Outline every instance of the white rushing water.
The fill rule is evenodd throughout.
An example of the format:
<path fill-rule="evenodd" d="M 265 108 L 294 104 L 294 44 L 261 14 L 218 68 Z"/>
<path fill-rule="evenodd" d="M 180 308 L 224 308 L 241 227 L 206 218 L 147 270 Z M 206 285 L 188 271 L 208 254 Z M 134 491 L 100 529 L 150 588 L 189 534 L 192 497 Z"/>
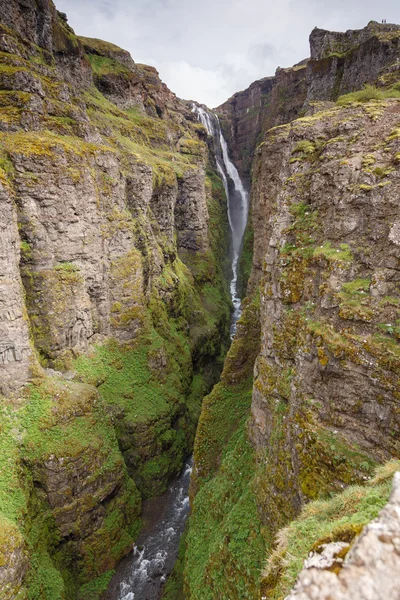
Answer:
<path fill-rule="evenodd" d="M 189 511 L 188 489 L 192 470 L 192 459 L 190 458 L 185 464 L 181 474 L 169 488 L 165 500 L 165 506 L 162 516 L 148 532 L 140 535 L 137 544 L 127 562 L 115 576 L 105 596 L 105 600 L 158 600 L 165 582 L 172 570 L 176 560 L 180 538 L 182 536 Z"/>
<path fill-rule="evenodd" d="M 238 294 L 238 265 L 243 238 L 247 222 L 248 212 L 248 194 L 244 187 L 243 183 L 235 166 L 229 158 L 227 144 L 222 132 L 219 120 L 217 115 L 204 109 L 200 106 L 194 104 L 193 111 L 207 130 L 208 134 L 212 136 L 217 146 L 216 159 L 216 165 L 222 179 L 228 202 L 228 218 L 231 231 L 232 245 L 232 279 L 230 283 L 230 291 L 234 308 L 231 327 L 231 337 L 233 338 L 236 332 L 236 324 L 241 314 L 241 299 Z M 231 186 L 227 181 L 231 180 Z"/>

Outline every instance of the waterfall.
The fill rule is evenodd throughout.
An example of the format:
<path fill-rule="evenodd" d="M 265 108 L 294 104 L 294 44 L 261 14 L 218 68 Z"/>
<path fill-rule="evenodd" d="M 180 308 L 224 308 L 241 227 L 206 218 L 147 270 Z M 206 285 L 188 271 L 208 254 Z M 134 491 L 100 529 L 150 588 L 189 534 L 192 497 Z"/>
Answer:
<path fill-rule="evenodd" d="M 236 167 L 229 158 L 227 144 L 222 132 L 218 116 L 210 111 L 206 110 L 200 106 L 193 105 L 193 111 L 197 116 L 199 120 L 207 130 L 208 134 L 212 136 L 216 145 L 216 151 L 215 155 L 217 168 L 222 180 L 226 194 L 228 203 L 228 218 L 231 232 L 232 248 L 232 278 L 230 284 L 230 291 L 234 309 L 232 317 L 231 330 L 231 338 L 233 338 L 236 332 L 236 324 L 241 314 L 241 299 L 238 294 L 237 283 L 238 285 L 238 265 L 243 238 L 247 222 L 248 212 L 248 194 L 245 189 Z M 230 181 L 231 185 L 227 182 Z"/>

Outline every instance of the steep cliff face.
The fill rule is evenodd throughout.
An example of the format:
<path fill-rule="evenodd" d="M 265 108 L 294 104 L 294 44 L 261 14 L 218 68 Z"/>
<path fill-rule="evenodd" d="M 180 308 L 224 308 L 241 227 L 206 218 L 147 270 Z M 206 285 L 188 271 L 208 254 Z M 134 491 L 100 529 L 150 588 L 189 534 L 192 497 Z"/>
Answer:
<path fill-rule="evenodd" d="M 315 28 L 310 35 L 310 59 L 307 66 L 307 81 L 308 89 L 307 100 L 336 100 L 338 96 L 359 89 L 366 83 L 382 85 L 398 81 L 400 65 L 398 60 L 400 48 L 400 27 L 396 25 L 371 22 L 362 30 L 348 31 L 344 33 L 331 32 Z"/>
<path fill-rule="evenodd" d="M 228 226 L 223 185 L 210 169 L 203 128 L 196 123 L 189 109 L 167 89 L 153 68 L 135 64 L 126 51 L 98 40 L 78 39 L 51 2 L 16 2 L 0 2 L 0 84 L 0 212 L 1 216 L 0 343 L 1 444 L 0 493 L 1 536 L 0 579 L 7 598 L 47 598 L 98 597 L 117 561 L 130 549 L 140 527 L 140 500 L 162 492 L 192 446 L 201 400 L 218 377 L 229 338 L 230 303 L 225 276 L 228 253 Z"/>
<path fill-rule="evenodd" d="M 398 40 L 398 27 L 374 24 L 361 31 L 329 36 L 314 30 L 312 60 L 293 73 L 282 73 L 282 81 L 301 76 L 303 94 L 301 111 L 305 114 L 285 125 L 271 127 L 277 114 L 289 115 L 296 101 L 289 97 L 288 108 L 279 113 L 276 94 L 261 120 L 265 128 L 252 165 L 251 224 L 254 238 L 252 268 L 242 320 L 238 324 L 238 332 L 226 360 L 221 382 L 204 401 L 195 443 L 194 497 L 187 541 L 184 583 L 187 598 L 281 598 L 287 596 L 310 550 L 322 554 L 326 544 L 336 544 L 335 574 L 340 572 L 344 556 L 361 530 L 388 501 L 393 473 L 398 468 L 399 448 L 399 256 L 398 225 L 399 95 L 393 66 Z M 331 41 L 340 38 L 349 69 L 357 68 L 364 73 L 349 91 L 366 82 L 384 85 L 344 96 L 335 104 L 331 84 L 339 71 L 332 66 L 333 78 L 322 85 L 320 96 L 312 71 L 326 60 L 333 61 Z M 303 574 L 297 597 L 320 597 L 330 578 L 316 575 L 312 581 L 321 587 L 310 587 L 310 578 Z M 232 155 L 236 157 L 245 137 L 243 121 L 231 128 Z M 348 576 L 345 571 L 333 583 L 339 599 Z M 392 55 L 383 50 L 376 69 L 375 44 L 390 44 Z M 261 582 L 258 573 L 264 555 L 269 559 Z M 232 116 L 235 102 L 229 101 L 223 110 Z M 349 572 L 352 556 L 358 556 L 358 545 L 349 556 Z M 272 82 L 271 98 L 279 88 Z M 387 463 L 373 476 L 378 464 Z M 368 566 L 367 577 L 373 577 Z"/>
<path fill-rule="evenodd" d="M 310 59 L 305 60 L 290 68 L 278 68 L 274 76 L 256 81 L 247 89 L 234 95 L 222 105 L 215 109 L 219 116 L 234 161 L 243 176 L 249 179 L 255 150 L 261 139 L 262 133 L 275 126 L 290 122 L 294 119 L 305 114 L 311 104 L 317 101 L 334 101 L 341 95 L 362 88 L 364 84 L 384 86 L 398 81 L 400 65 L 398 61 L 400 33 L 399 26 L 390 24 L 380 24 L 372 21 L 362 30 L 350 30 L 344 33 L 332 32 L 315 28 L 310 35 Z"/>
<path fill-rule="evenodd" d="M 216 109 L 220 119 L 234 161 L 243 177 L 249 179 L 255 150 L 261 139 L 261 133 L 269 128 L 289 121 L 297 117 L 303 106 L 306 96 L 306 60 L 291 68 L 283 69 L 278 68 L 274 77 L 269 77 L 255 82 L 246 90 L 238 93 Z"/>
<path fill-rule="evenodd" d="M 271 527 L 295 514 L 305 499 L 336 490 L 347 483 L 367 477 L 373 461 L 379 462 L 399 453 L 398 391 L 397 298 L 399 293 L 397 223 L 399 216 L 397 205 L 397 136 L 398 100 L 372 103 L 341 109 L 336 107 L 270 131 L 259 151 L 258 178 L 254 188 L 255 263 L 262 271 L 261 298 L 261 352 L 256 362 L 252 409 L 251 437 L 266 463 L 262 486 L 269 492 L 263 499 L 265 516 Z"/>

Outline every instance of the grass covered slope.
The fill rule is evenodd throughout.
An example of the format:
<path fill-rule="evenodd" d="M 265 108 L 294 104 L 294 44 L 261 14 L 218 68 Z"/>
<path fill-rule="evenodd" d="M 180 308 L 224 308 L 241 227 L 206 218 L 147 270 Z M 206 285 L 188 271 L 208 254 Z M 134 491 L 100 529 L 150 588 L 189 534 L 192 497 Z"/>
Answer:
<path fill-rule="evenodd" d="M 185 556 L 181 563 L 183 574 L 185 597 L 208 600 L 216 598 L 256 598 L 259 587 L 259 576 L 265 551 L 265 532 L 258 515 L 255 499 L 254 486 L 257 469 L 254 450 L 249 444 L 246 431 L 251 402 L 252 384 L 252 366 L 257 351 L 259 335 L 258 315 L 259 301 L 257 294 L 252 300 L 248 300 L 238 325 L 238 333 L 228 354 L 221 381 L 204 400 L 195 442 L 195 464 L 191 485 L 191 497 L 192 507 L 185 547 Z"/>
<path fill-rule="evenodd" d="M 263 575 L 261 590 L 262 595 L 272 600 L 284 598 L 290 591 L 294 584 L 297 576 L 303 567 L 303 563 L 311 551 L 320 551 L 322 545 L 337 541 L 352 543 L 366 525 L 378 516 L 379 511 L 384 507 L 390 497 L 393 475 L 400 467 L 400 461 L 391 461 L 378 468 L 373 478 L 364 486 L 350 485 L 346 490 L 330 499 L 311 502 L 304 507 L 300 515 L 285 528 L 279 531 L 276 538 L 276 548 L 268 554 L 267 562 Z"/>

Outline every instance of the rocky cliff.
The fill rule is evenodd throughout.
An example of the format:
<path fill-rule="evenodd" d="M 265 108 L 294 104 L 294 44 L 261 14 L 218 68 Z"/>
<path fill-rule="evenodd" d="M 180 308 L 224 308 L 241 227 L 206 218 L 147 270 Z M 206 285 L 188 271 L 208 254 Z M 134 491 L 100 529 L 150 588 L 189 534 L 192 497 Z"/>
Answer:
<path fill-rule="evenodd" d="M 130 550 L 140 528 L 140 500 L 162 492 L 192 448 L 201 400 L 218 378 L 229 339 L 230 300 L 227 289 L 228 229 L 224 188 L 209 166 L 205 130 L 195 121 L 189 107 L 175 97 L 161 81 L 153 68 L 135 64 L 127 52 L 109 43 L 75 36 L 64 15 L 57 12 L 52 2 L 16 1 L 0 2 L 0 225 L 1 229 L 0 326 L 0 582 L 3 598 L 59 599 L 99 597 L 119 559 Z"/>
<path fill-rule="evenodd" d="M 393 473 L 399 469 L 399 273 L 400 215 L 398 203 L 400 146 L 399 27 L 372 23 L 364 30 L 342 34 L 314 30 L 311 35 L 311 59 L 252 85 L 218 109 L 234 160 L 244 176 L 251 177 L 251 220 L 243 254 L 250 276 L 235 339 L 224 361 L 229 342 L 228 227 L 224 187 L 213 169 L 212 144 L 188 106 L 167 89 L 153 68 L 136 64 L 126 51 L 101 40 L 77 37 L 50 0 L 0 0 L 0 264 L 0 585 L 4 599 L 25 598 L 31 600 L 99 599 L 119 559 L 128 552 L 140 529 L 141 500 L 161 493 L 194 445 L 195 463 L 191 486 L 192 512 L 172 590 L 166 586 L 164 598 L 193 600 L 281 598 L 289 594 L 307 558 L 306 568 L 292 593 L 295 598 L 321 597 L 326 586 L 339 598 L 355 584 L 361 569 L 375 579 L 367 554 L 370 547 L 396 570 L 393 549 L 397 543 L 397 489 L 376 523 L 363 529 L 388 503 Z"/>
<path fill-rule="evenodd" d="M 192 483 L 194 498 L 188 533 L 183 584 L 187 598 L 284 598 L 290 591 L 310 551 L 322 554 L 321 563 L 338 575 L 302 575 L 293 597 L 322 597 L 331 582 L 337 598 L 362 584 L 349 584 L 358 567 L 370 580 L 374 576 L 368 556 L 368 534 L 355 543 L 357 536 L 388 502 L 393 472 L 399 469 L 399 445 L 399 247 L 398 234 L 399 84 L 394 81 L 399 29 L 371 23 L 364 31 L 330 35 L 313 31 L 311 60 L 295 72 L 303 77 L 301 116 L 287 124 L 270 127 L 276 117 L 276 103 L 262 109 L 265 117 L 255 116 L 251 125 L 244 122 L 251 97 L 261 107 L 261 83 L 252 85 L 253 92 L 238 94 L 221 109 L 232 115 L 240 104 L 241 117 L 231 129 L 232 155 L 237 157 L 246 140 L 245 127 L 249 127 L 251 141 L 261 120 L 264 125 L 252 165 L 251 216 L 253 261 L 242 318 L 238 324 L 238 333 L 225 362 L 222 381 L 204 401 L 195 443 L 195 472 Z M 364 81 L 376 84 L 333 99 L 342 91 L 348 91 L 345 74 L 356 65 Z M 312 72 L 327 59 L 333 64 L 329 78 L 318 93 L 319 79 Z M 341 39 L 345 70 L 338 70 L 329 40 Z M 392 565 L 396 527 L 385 548 L 376 549 Z M 325 564 L 324 548 L 334 544 L 333 561 Z M 388 576 L 381 588 L 389 590 L 392 585 Z M 258 576 L 266 557 L 268 562 L 262 578 Z M 297 100 L 288 97 L 288 112 Z M 333 88 L 340 74 L 343 87 Z M 351 89 L 362 88 L 360 79 Z M 351 547 L 342 572 L 343 558 Z"/>
<path fill-rule="evenodd" d="M 305 114 L 310 104 L 319 101 L 335 101 L 340 95 L 360 89 L 366 84 L 384 86 L 397 82 L 399 78 L 399 26 L 374 22 L 370 22 L 367 27 L 361 30 L 350 30 L 344 33 L 332 32 L 315 28 L 310 35 L 310 58 L 305 60 L 290 68 L 278 68 L 274 76 L 256 81 L 247 89 L 234 95 L 222 105 L 215 109 L 219 116 L 234 160 L 243 176 L 249 179 L 255 148 L 260 143 L 262 132 L 272 127 L 286 123 Z"/>

